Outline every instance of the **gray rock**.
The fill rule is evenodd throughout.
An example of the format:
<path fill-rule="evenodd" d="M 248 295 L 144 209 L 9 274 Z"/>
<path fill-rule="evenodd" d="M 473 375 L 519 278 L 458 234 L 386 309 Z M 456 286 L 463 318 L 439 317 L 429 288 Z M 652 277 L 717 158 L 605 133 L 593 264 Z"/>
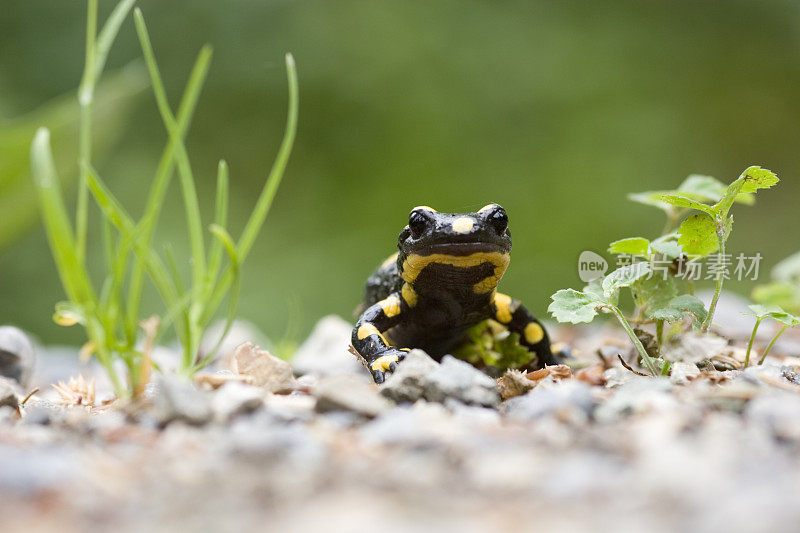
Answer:
<path fill-rule="evenodd" d="M 20 399 L 19 396 L 19 391 L 17 386 L 17 382 L 13 379 L 5 377 L 0 377 L 0 407 L 5 406 L 16 408 L 19 404 Z"/>
<path fill-rule="evenodd" d="M 339 317 L 334 315 L 329 315 L 319 320 L 305 342 L 298 348 L 291 361 L 296 374 L 300 375 L 311 374 L 322 376 L 345 374 L 368 374 L 358 358 L 348 351 L 353 325 Z"/>
<path fill-rule="evenodd" d="M 422 380 L 424 395 L 427 400 L 437 402 L 444 402 L 446 398 L 452 398 L 468 404 L 496 407 L 500 404 L 501 399 L 496 381 L 466 362 L 445 354 L 440 365 Z"/>
<path fill-rule="evenodd" d="M 381 396 L 377 391 L 377 387 L 372 383 L 358 376 L 339 375 L 322 378 L 314 389 L 313 394 L 317 401 L 315 407 L 318 412 L 341 411 L 350 411 L 368 417 L 374 417 L 391 407 L 390 402 Z"/>
<path fill-rule="evenodd" d="M 26 384 L 32 372 L 35 360 L 35 352 L 33 344 L 27 335 L 21 330 L 13 326 L 0 326 L 0 376 L 8 377 L 15 380 L 21 384 Z"/>
<path fill-rule="evenodd" d="M 439 364 L 427 355 L 424 351 L 416 349 L 408 353 L 404 360 L 398 364 L 397 369 L 379 388 L 380 393 L 384 396 L 397 402 L 413 402 L 425 396 L 423 384 L 429 375 L 438 368 Z"/>
<path fill-rule="evenodd" d="M 577 380 L 565 380 L 546 387 L 538 387 L 523 395 L 514 397 L 504 402 L 500 410 L 504 415 L 513 420 L 533 420 L 552 414 L 558 414 L 569 418 L 590 416 L 595 406 L 595 400 L 590 386 Z"/>
<path fill-rule="evenodd" d="M 634 376 L 634 378 L 616 388 L 614 395 L 597 408 L 594 414 L 596 419 L 603 422 L 613 421 L 630 415 L 667 410 L 676 406 L 678 402 L 671 393 L 671 383 L 667 377 L 650 377 Z"/>
<path fill-rule="evenodd" d="M 696 364 L 683 362 L 675 362 L 671 368 L 670 379 L 671 383 L 681 385 L 686 385 L 694 378 L 700 375 L 700 372 Z"/>
<path fill-rule="evenodd" d="M 226 421 L 231 419 L 238 415 L 252 412 L 263 406 L 264 402 L 264 391 L 257 387 L 233 381 L 227 383 L 214 392 L 212 401 L 212 405 L 216 418 L 221 421 Z"/>
<path fill-rule="evenodd" d="M 209 393 L 197 389 L 191 382 L 173 375 L 163 375 L 158 378 L 154 392 L 153 402 L 158 423 L 165 424 L 177 420 L 196 425 L 204 424 L 211 420 L 213 413 L 211 406 L 211 399 Z"/>
<path fill-rule="evenodd" d="M 750 421 L 760 425 L 771 431 L 777 438 L 784 439 L 800 440 L 800 398 L 797 394 L 785 391 L 774 391 L 774 392 L 758 396 L 750 401 L 745 408 L 745 417 Z"/>
<path fill-rule="evenodd" d="M 290 395 L 269 395 L 266 400 L 266 404 L 265 409 L 269 416 L 280 422 L 291 422 L 302 421 L 307 422 L 313 419 L 316 400 L 312 397 L 305 394 L 294 393 Z"/>
<path fill-rule="evenodd" d="M 747 383 L 761 386 L 765 386 L 767 383 L 765 379 L 768 381 L 779 381 L 789 382 L 790 378 L 787 377 L 786 373 L 791 372 L 792 368 L 783 366 L 776 364 L 770 364 L 766 363 L 762 365 L 749 366 L 741 372 L 736 379 L 741 380 Z"/>

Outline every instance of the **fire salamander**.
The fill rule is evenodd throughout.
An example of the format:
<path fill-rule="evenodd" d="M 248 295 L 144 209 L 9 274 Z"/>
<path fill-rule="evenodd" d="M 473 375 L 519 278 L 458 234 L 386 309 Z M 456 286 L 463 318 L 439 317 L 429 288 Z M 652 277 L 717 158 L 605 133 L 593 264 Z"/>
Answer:
<path fill-rule="evenodd" d="M 352 333 L 352 345 L 377 383 L 383 382 L 387 372 L 393 372 L 411 348 L 421 348 L 436 360 L 466 342 L 467 330 L 488 319 L 493 319 L 520 336 L 520 343 L 532 354 L 527 369 L 562 363 L 560 358 L 552 352 L 548 335 L 541 323 L 517 300 L 497 291 L 497 286 L 509 263 L 511 242 L 506 211 L 498 204 L 490 204 L 473 213 L 440 213 L 427 206 L 416 207 L 410 212 L 408 225 L 399 233 L 397 253 L 386 259 L 367 281 L 364 300 L 366 309 L 358 320 Z"/>

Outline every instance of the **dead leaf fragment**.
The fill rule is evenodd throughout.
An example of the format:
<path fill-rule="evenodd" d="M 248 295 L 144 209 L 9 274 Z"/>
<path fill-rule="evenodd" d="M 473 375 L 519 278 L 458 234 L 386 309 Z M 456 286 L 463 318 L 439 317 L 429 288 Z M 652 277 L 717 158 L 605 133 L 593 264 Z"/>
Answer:
<path fill-rule="evenodd" d="M 505 400 L 517 396 L 522 395 L 533 389 L 537 385 L 527 377 L 527 372 L 511 369 L 498 379 L 498 386 L 501 397 Z"/>
<path fill-rule="evenodd" d="M 270 354 L 267 350 L 263 350 L 251 342 L 246 342 L 237 347 L 237 348 L 230 360 L 230 370 L 234 375 L 243 376 L 246 383 L 266 388 L 269 392 L 278 393 L 290 392 L 296 385 L 291 366 L 285 361 Z"/>
<path fill-rule="evenodd" d="M 78 379 L 71 377 L 67 383 L 60 381 L 56 384 L 51 385 L 59 395 L 58 403 L 68 407 L 81 406 L 93 407 L 95 404 L 95 382 L 93 378 L 87 382 L 83 376 L 79 374 Z"/>

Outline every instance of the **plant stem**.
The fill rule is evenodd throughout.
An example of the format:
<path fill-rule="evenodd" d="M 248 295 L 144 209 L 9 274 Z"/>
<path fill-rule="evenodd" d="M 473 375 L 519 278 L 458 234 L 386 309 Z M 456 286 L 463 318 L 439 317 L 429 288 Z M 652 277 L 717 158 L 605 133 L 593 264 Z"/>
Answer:
<path fill-rule="evenodd" d="M 656 335 L 659 353 L 659 356 L 661 353 L 663 343 L 664 323 L 663 318 L 656 321 Z"/>
<path fill-rule="evenodd" d="M 771 350 L 773 346 L 778 339 L 789 327 L 788 325 L 784 325 L 779 331 L 771 340 L 765 349 L 763 354 L 760 360 L 759 359 L 758 365 L 763 364 L 764 360 Z"/>
<path fill-rule="evenodd" d="M 749 340 L 745 358 L 744 366 L 746 369 L 749 365 L 749 362 L 752 346 L 754 342 L 757 331 L 763 318 L 757 318 Z"/>
<path fill-rule="evenodd" d="M 657 376 L 658 372 L 655 363 L 648 353 L 628 322 L 620 310 L 615 306 L 608 306 L 616 316 L 629 337 L 634 346 L 637 350 L 647 368 L 653 376 Z"/>
<path fill-rule="evenodd" d="M 722 289 L 725 277 L 724 273 L 718 273 L 716 283 L 715 291 L 710 304 L 708 313 L 702 325 L 701 333 L 706 333 L 711 325 L 715 311 Z M 725 233 L 725 221 L 723 217 L 723 220 L 717 219 L 716 223 L 717 227 L 717 234 L 719 245 L 718 257 L 725 257 L 725 242 L 726 238 Z"/>

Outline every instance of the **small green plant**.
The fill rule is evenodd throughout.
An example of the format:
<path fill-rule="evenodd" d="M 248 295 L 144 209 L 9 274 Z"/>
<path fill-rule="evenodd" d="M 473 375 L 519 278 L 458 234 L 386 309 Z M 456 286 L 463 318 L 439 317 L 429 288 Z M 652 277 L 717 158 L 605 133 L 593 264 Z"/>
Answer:
<path fill-rule="evenodd" d="M 750 308 L 753 312 L 752 316 L 756 318 L 755 324 L 749 339 L 744 364 L 745 367 L 749 366 L 751 350 L 759 327 L 762 321 L 767 319 L 771 319 L 783 325 L 783 326 L 772 338 L 765 349 L 758 363 L 760 366 L 771 350 L 774 344 L 787 329 L 800 323 L 800 318 L 787 312 L 778 306 L 751 305 Z"/>
<path fill-rule="evenodd" d="M 136 222 L 106 185 L 91 163 L 93 95 L 111 45 L 135 1 L 121 0 L 97 35 L 97 0 L 88 0 L 85 68 L 79 91 L 81 111 L 78 158 L 80 173 L 74 229 L 64 203 L 46 129 L 38 130 L 31 147 L 32 172 L 50 245 L 68 301 L 57 304 L 54 319 L 61 325 L 82 324 L 89 338 L 81 353 L 95 355 L 107 372 L 120 399 L 138 395 L 147 383 L 152 365 L 149 354 L 156 337 L 172 326 L 183 348 L 179 372 L 188 376 L 212 362 L 217 348 L 206 354 L 198 354 L 202 334 L 227 296 L 228 302 L 226 326 L 220 338 L 221 342 L 235 316 L 238 300 L 240 266 L 247 256 L 266 217 L 288 161 L 296 132 L 298 105 L 297 75 L 291 55 L 286 56 L 289 90 L 289 108 L 285 134 L 277 156 L 250 217 L 238 241 L 234 240 L 226 229 L 228 194 L 228 170 L 224 160 L 218 164 L 215 218 L 209 230 L 215 240 L 206 253 L 194 176 L 183 141 L 211 61 L 211 50 L 207 45 L 199 53 L 176 114 L 170 108 L 142 14 L 137 8 L 134 14 L 136 28 L 158 107 L 169 137 L 153 178 L 143 216 Z M 191 283 L 186 287 L 178 274 L 178 262 L 167 248 L 163 259 L 152 244 L 161 206 L 176 166 L 183 196 L 191 253 Z M 95 289 L 86 266 L 87 232 L 90 194 L 101 211 L 102 244 L 107 270 L 99 290 Z M 140 309 L 143 287 L 148 277 L 159 292 L 166 308 L 160 321 L 142 320 Z M 120 377 L 114 363 L 122 360 L 127 370 L 126 380 Z"/>
<path fill-rule="evenodd" d="M 770 187 L 779 181 L 773 173 L 753 165 L 728 186 L 711 177 L 695 175 L 688 177 L 676 190 L 639 193 L 628 196 L 634 201 L 662 209 L 667 215 L 667 222 L 662 235 L 654 240 L 638 237 L 626 238 L 610 243 L 608 251 L 619 256 L 628 257 L 631 263 L 611 272 L 605 279 L 592 281 L 581 292 L 572 289 L 560 290 L 554 294 L 548 310 L 560 322 L 589 323 L 602 311 L 615 315 L 636 349 L 644 366 L 653 375 L 668 372 L 670 363 L 660 357 L 665 340 L 665 323 L 682 322 L 686 316 L 691 316 L 693 327 L 704 333 L 708 330 L 723 286 L 724 275 L 717 275 L 715 291 L 708 311 L 694 295 L 693 281 L 682 272 L 688 261 L 704 257 L 716 252 L 724 257 L 725 245 L 733 225 L 733 217 L 729 213 L 733 203 L 753 204 L 753 195 L 758 189 Z M 647 351 L 631 323 L 655 322 L 657 351 L 655 357 Z M 629 288 L 635 306 L 634 319 L 626 317 L 619 305 L 619 293 L 622 288 Z M 661 272 L 656 272 L 656 264 L 662 265 Z"/>

